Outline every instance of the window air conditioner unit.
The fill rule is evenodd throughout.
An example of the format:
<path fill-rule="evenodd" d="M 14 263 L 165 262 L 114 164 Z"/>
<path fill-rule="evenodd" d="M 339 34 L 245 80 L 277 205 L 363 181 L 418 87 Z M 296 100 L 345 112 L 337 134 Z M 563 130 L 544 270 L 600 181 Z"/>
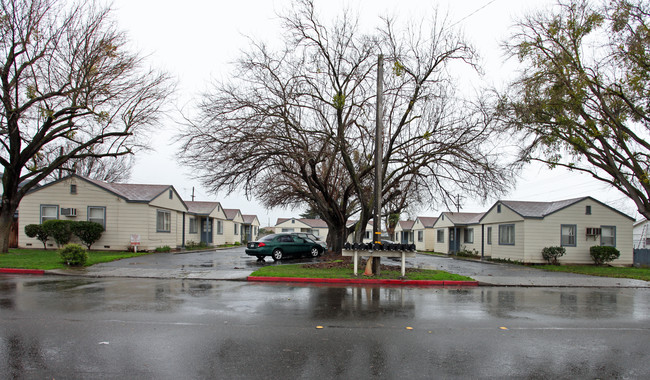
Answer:
<path fill-rule="evenodd" d="M 76 208 L 61 208 L 61 215 L 70 217 L 74 217 L 77 215 Z"/>
<path fill-rule="evenodd" d="M 589 227 L 591 228 L 586 228 L 586 235 L 589 236 L 596 236 L 601 235 L 601 228 Z"/>

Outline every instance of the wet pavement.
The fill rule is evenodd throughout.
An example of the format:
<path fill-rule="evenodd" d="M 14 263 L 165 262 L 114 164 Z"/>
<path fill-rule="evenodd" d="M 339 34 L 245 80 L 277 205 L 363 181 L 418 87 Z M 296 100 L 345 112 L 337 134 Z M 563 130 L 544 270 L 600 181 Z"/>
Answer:
<path fill-rule="evenodd" d="M 48 271 L 49 273 L 95 277 L 118 277 L 219 280 L 244 280 L 254 271 L 263 266 L 313 262 L 324 259 L 305 258 L 284 260 L 276 263 L 269 258 L 260 263 L 254 258 L 246 255 L 243 247 L 226 249 L 184 253 L 159 253 L 95 265 L 84 269 Z M 437 269 L 471 277 L 478 281 L 481 285 L 504 286 L 577 287 L 635 287 L 650 288 L 650 282 L 639 280 L 600 277 L 558 272 L 550 272 L 520 265 L 496 263 L 485 261 L 460 260 L 448 257 L 419 254 L 414 258 L 409 258 L 406 262 L 407 266 L 426 269 Z M 381 263 L 399 266 L 399 260 L 385 259 Z"/>
<path fill-rule="evenodd" d="M 649 289 L 505 287 L 455 288 L 418 288 L 350 286 L 302 286 L 202 280 L 0 275 L 0 378 L 186 379 L 221 378 L 235 379 L 304 378 L 407 378 L 411 379 L 524 378 L 545 379 L 608 378 L 650 379 L 650 351 L 646 348 L 650 337 L 650 293 Z"/>

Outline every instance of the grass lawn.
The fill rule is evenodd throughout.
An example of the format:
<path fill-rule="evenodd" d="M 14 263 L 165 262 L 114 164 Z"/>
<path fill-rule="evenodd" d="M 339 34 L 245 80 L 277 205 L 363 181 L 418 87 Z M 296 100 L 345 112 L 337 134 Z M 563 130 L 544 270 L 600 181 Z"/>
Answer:
<path fill-rule="evenodd" d="M 61 262 L 61 259 L 56 249 L 47 250 L 37 249 L 10 249 L 10 252 L 6 254 L 0 254 L 0 268 L 40 269 L 45 270 L 69 268 Z M 140 256 L 150 254 L 146 252 L 140 252 L 136 253 L 132 252 L 102 251 L 88 251 L 89 257 L 86 266 L 100 263 L 109 262 L 125 258 Z"/>
<path fill-rule="evenodd" d="M 331 278 L 352 279 L 359 278 L 353 275 L 353 268 L 352 264 L 347 264 L 340 266 L 321 268 L 306 267 L 306 264 L 296 264 L 292 265 L 276 265 L 263 267 L 251 274 L 251 276 L 270 277 L 322 278 Z M 409 280 L 438 280 L 461 281 L 475 281 L 472 278 L 437 270 L 425 270 L 421 269 L 407 268 L 405 278 Z M 379 277 L 374 276 L 370 277 L 362 276 L 363 278 L 384 279 L 397 279 L 401 278 L 401 270 L 397 267 L 397 269 L 391 270 L 382 269 Z M 364 269 L 360 267 L 360 273 Z"/>
<path fill-rule="evenodd" d="M 559 266 L 551 265 L 540 265 L 534 267 L 550 271 L 565 272 L 598 276 L 606 277 L 623 278 L 636 279 L 641 280 L 650 281 L 650 268 L 620 267 L 597 266 L 593 265 L 563 265 Z"/>

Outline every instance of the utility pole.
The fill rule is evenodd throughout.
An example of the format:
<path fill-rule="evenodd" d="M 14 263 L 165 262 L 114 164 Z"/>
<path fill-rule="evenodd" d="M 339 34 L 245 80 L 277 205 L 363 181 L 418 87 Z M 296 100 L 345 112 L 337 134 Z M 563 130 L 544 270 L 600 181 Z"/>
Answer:
<path fill-rule="evenodd" d="M 378 57 L 377 80 L 377 94 L 376 117 L 375 150 L 375 177 L 374 200 L 373 235 L 373 241 L 375 244 L 381 244 L 381 214 L 382 192 L 382 176 L 383 172 L 382 168 L 383 152 L 383 57 L 380 53 Z M 380 274 L 381 257 L 374 257 L 372 263 L 372 273 L 377 276 Z"/>

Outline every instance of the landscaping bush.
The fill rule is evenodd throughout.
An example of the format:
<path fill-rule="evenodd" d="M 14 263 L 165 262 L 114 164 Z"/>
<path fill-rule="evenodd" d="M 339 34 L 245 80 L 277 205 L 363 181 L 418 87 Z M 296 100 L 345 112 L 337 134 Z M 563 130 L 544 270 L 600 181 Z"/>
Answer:
<path fill-rule="evenodd" d="M 591 246 L 590 249 L 590 254 L 593 260 L 596 265 L 601 265 L 605 263 L 610 262 L 620 257 L 620 253 L 615 247 L 607 246 Z"/>
<path fill-rule="evenodd" d="M 559 265 L 558 259 L 566 253 L 566 249 L 563 247 L 552 246 L 543 248 L 542 253 L 543 258 L 550 264 L 555 265 Z"/>
<path fill-rule="evenodd" d="M 207 243 L 205 242 L 197 242 L 191 241 L 187 243 L 185 247 L 189 250 L 200 249 L 207 248 Z"/>
<path fill-rule="evenodd" d="M 99 223 L 88 221 L 78 221 L 80 222 L 75 222 L 71 225 L 72 229 L 72 233 L 79 238 L 82 243 L 90 250 L 92 244 L 100 239 L 104 230 L 103 226 Z"/>
<path fill-rule="evenodd" d="M 72 226 L 75 222 L 67 220 L 47 220 L 42 224 L 43 228 L 55 241 L 59 247 L 63 246 L 69 243 L 72 237 Z"/>
<path fill-rule="evenodd" d="M 161 246 L 163 247 L 158 247 L 154 250 L 157 252 L 169 252 L 171 251 L 171 247 L 169 246 Z"/>
<path fill-rule="evenodd" d="M 46 246 L 47 239 L 48 241 L 49 236 L 48 232 L 44 229 L 42 225 L 38 224 L 29 224 L 31 225 L 26 225 L 24 230 L 26 235 L 31 238 L 36 238 L 43 243 L 44 250 L 48 248 Z"/>
<path fill-rule="evenodd" d="M 63 263 L 69 266 L 84 266 L 88 259 L 88 255 L 81 245 L 77 244 L 68 244 L 63 248 L 58 251 Z"/>

